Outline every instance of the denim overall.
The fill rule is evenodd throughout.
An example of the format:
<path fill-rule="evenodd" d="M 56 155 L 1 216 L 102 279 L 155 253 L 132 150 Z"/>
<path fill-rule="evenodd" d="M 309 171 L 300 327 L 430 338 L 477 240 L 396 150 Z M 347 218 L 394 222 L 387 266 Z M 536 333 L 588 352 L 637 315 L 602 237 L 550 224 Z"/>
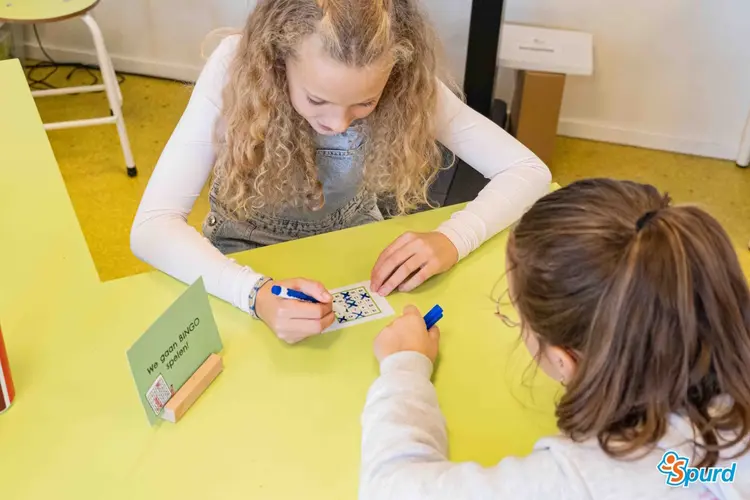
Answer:
<path fill-rule="evenodd" d="M 383 219 L 374 196 L 363 194 L 360 190 L 364 165 L 362 148 L 363 134 L 360 127 L 354 126 L 341 134 L 330 136 L 316 134 L 316 159 L 319 179 L 323 186 L 325 205 L 318 211 L 292 207 L 284 208 L 273 214 L 257 211 L 247 220 L 234 220 L 218 201 L 217 193 L 220 179 L 214 179 L 209 196 L 211 209 L 203 225 L 204 235 L 224 254 L 232 253 L 378 221 Z"/>

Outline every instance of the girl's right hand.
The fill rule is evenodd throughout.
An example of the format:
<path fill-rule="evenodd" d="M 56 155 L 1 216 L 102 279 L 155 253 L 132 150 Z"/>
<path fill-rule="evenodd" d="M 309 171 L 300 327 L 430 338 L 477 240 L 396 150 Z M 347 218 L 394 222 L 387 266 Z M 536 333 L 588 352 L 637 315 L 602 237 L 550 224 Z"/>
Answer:
<path fill-rule="evenodd" d="M 411 304 L 405 307 L 403 316 L 399 317 L 377 335 L 374 345 L 375 358 L 380 362 L 391 355 L 399 352 L 408 351 L 418 352 L 424 355 L 434 364 L 438 354 L 440 333 L 438 326 L 434 326 L 428 331 L 420 311 Z"/>
<path fill-rule="evenodd" d="M 278 338 L 290 344 L 299 342 L 311 336 L 319 334 L 333 323 L 335 319 L 332 307 L 332 296 L 321 283 L 301 278 L 295 278 L 276 282 L 272 280 L 263 285 L 258 292 L 256 299 L 256 311 L 258 315 L 274 332 Z M 271 289 L 274 284 L 297 290 L 313 297 L 320 302 L 318 304 L 279 297 L 272 294 Z"/>

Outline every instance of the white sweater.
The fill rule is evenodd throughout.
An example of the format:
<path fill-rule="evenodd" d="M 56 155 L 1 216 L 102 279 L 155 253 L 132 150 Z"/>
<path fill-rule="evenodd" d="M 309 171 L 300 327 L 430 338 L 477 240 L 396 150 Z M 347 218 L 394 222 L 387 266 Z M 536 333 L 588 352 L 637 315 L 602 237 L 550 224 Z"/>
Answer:
<path fill-rule="evenodd" d="M 131 234 L 131 247 L 136 256 L 164 272 L 186 283 L 191 283 L 202 276 L 208 292 L 244 310 L 248 310 L 248 294 L 261 274 L 225 256 L 197 231 L 187 224 L 187 218 L 210 175 L 217 157 L 211 135 L 215 126 L 222 123 L 222 91 L 227 82 L 227 72 L 241 37 L 235 35 L 225 38 L 211 56 L 197 81 L 187 108 L 163 152 L 148 185 L 135 218 Z M 495 124 L 466 105 L 441 84 L 438 112 L 438 140 L 491 181 L 472 203 L 436 228 L 452 240 L 462 259 L 483 242 L 518 219 L 526 209 L 547 192 L 551 178 L 549 170 L 534 154 Z"/>
<path fill-rule="evenodd" d="M 400 352 L 382 360 L 380 376 L 370 389 L 362 418 L 363 429 L 360 500 L 409 500 L 572 499 L 654 499 L 733 500 L 750 499 L 750 454 L 738 458 L 734 484 L 692 485 L 688 488 L 665 486 L 665 476 L 656 470 L 665 450 L 673 450 L 684 456 L 692 457 L 692 448 L 685 442 L 693 437 L 689 422 L 677 416 L 671 417 L 669 430 L 656 449 L 638 459 L 630 461 L 612 459 L 602 451 L 595 439 L 578 444 L 562 436 L 543 438 L 537 442 L 532 453 L 524 458 L 506 458 L 494 467 L 485 468 L 475 463 L 453 463 L 449 461 L 446 425 L 438 404 L 438 396 L 430 380 L 433 368 L 428 358 L 416 352 Z"/>

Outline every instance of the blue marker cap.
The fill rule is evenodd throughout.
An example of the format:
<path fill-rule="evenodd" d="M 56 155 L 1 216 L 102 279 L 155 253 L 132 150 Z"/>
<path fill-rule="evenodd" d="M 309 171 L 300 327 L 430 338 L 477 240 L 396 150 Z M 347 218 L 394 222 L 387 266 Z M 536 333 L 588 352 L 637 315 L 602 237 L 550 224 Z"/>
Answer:
<path fill-rule="evenodd" d="M 431 329 L 443 316 L 443 309 L 439 305 L 435 305 L 424 317 L 425 322 L 427 330 Z"/>
<path fill-rule="evenodd" d="M 316 299 L 300 291 L 288 288 L 278 285 L 273 285 L 271 291 L 271 293 L 282 298 L 292 299 L 315 303 L 319 303 Z"/>

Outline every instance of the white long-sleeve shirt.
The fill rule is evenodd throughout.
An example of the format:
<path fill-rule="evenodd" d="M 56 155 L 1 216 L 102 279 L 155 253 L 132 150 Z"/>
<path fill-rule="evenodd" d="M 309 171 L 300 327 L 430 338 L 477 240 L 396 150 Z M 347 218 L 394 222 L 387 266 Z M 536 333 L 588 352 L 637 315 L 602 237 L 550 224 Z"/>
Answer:
<path fill-rule="evenodd" d="M 656 469 L 665 451 L 670 450 L 691 458 L 693 431 L 688 421 L 676 415 L 671 416 L 669 430 L 656 449 L 636 460 L 618 460 L 608 457 L 595 438 L 578 444 L 562 436 L 543 438 L 537 442 L 531 455 L 521 458 L 506 458 L 494 467 L 485 468 L 476 463 L 453 463 L 449 461 L 446 424 L 438 404 L 438 396 L 430 380 L 434 368 L 428 358 L 417 352 L 399 352 L 384 359 L 380 367 L 381 374 L 370 389 L 362 418 L 362 456 L 360 486 L 360 500 L 433 500 L 572 499 L 612 499 L 737 500 L 750 498 L 750 454 L 733 460 L 737 462 L 734 484 L 694 484 L 687 488 L 666 486 L 666 477 Z"/>
<path fill-rule="evenodd" d="M 135 255 L 158 269 L 186 283 L 191 283 L 202 276 L 208 292 L 244 310 L 248 310 L 248 294 L 261 274 L 225 256 L 187 222 L 187 218 L 210 175 L 216 159 L 216 151 L 212 140 L 214 127 L 222 124 L 222 91 L 227 81 L 227 71 L 242 36 L 234 35 L 224 39 L 211 56 L 197 81 L 188 105 L 158 162 L 143 197 L 131 231 L 131 248 Z M 438 105 L 438 140 L 491 181 L 465 209 L 455 213 L 437 229 L 448 237 L 458 250 L 459 258 L 463 258 L 487 239 L 517 220 L 527 208 L 548 191 L 551 176 L 548 169 L 533 153 L 495 124 L 466 105 L 442 84 Z"/>

